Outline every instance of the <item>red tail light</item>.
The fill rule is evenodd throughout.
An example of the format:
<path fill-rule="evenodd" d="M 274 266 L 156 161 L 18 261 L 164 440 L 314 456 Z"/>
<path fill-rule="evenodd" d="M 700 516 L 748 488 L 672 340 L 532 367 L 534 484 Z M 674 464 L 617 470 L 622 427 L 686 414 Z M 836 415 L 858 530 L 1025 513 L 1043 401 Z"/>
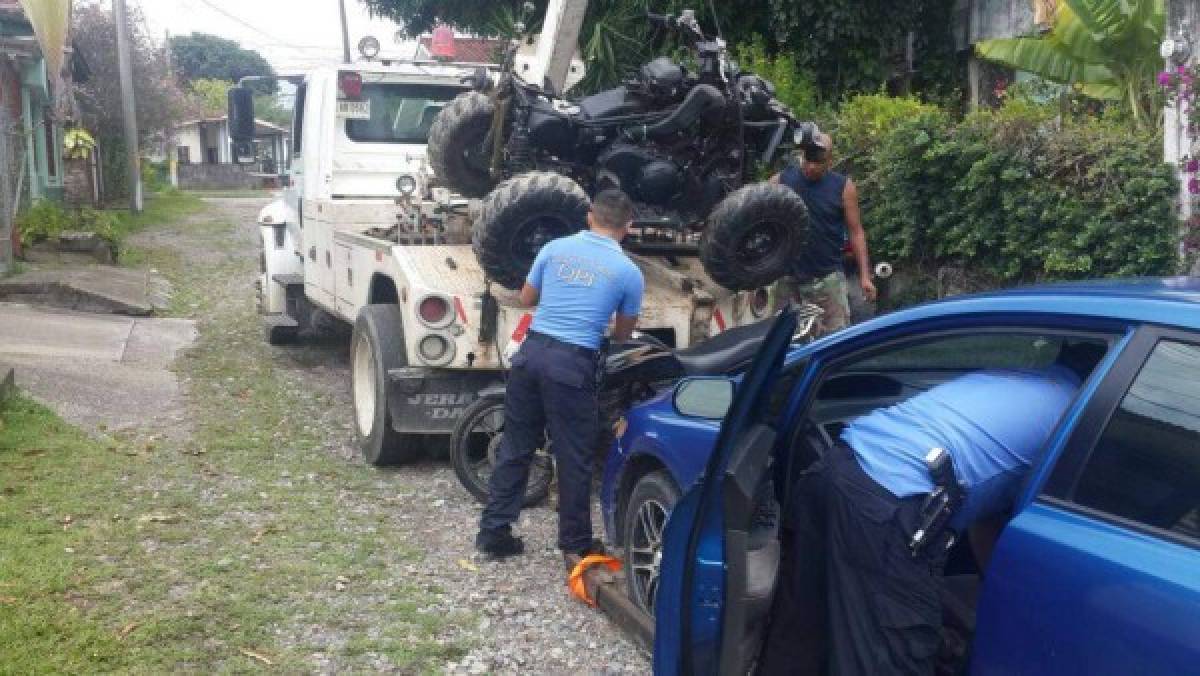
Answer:
<path fill-rule="evenodd" d="M 450 319 L 451 308 L 448 302 L 443 298 L 439 296 L 427 296 L 418 303 L 417 313 L 420 319 L 425 323 L 432 326 L 443 325 L 449 317 Z"/>
<path fill-rule="evenodd" d="M 361 74 L 354 72 L 340 72 L 338 81 L 339 91 L 342 98 L 353 99 L 361 98 L 362 93 L 362 79 Z"/>

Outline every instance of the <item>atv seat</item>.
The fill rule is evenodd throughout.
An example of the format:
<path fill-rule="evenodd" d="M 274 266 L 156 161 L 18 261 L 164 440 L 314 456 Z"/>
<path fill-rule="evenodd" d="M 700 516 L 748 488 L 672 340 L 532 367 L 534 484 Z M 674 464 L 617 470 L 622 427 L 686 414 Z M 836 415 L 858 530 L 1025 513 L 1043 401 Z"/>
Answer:
<path fill-rule="evenodd" d="M 602 120 L 606 118 L 629 115 L 643 111 L 644 106 L 623 87 L 612 88 L 583 98 L 579 103 L 579 111 L 582 118 L 588 121 Z"/>
<path fill-rule="evenodd" d="M 734 372 L 746 366 L 756 355 L 774 321 L 768 320 L 729 329 L 700 344 L 674 352 L 687 375 L 720 375 Z"/>

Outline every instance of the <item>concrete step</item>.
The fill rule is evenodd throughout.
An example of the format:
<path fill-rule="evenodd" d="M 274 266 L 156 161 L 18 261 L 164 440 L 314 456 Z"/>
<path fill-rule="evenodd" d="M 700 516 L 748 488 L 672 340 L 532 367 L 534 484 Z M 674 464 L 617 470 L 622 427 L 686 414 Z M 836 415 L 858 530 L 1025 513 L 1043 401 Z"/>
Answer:
<path fill-rule="evenodd" d="M 171 288 L 166 281 L 146 271 L 103 265 L 81 265 L 77 266 L 35 269 L 0 280 L 0 300 L 48 305 L 80 311 L 140 316 L 148 316 L 166 308 Z"/>

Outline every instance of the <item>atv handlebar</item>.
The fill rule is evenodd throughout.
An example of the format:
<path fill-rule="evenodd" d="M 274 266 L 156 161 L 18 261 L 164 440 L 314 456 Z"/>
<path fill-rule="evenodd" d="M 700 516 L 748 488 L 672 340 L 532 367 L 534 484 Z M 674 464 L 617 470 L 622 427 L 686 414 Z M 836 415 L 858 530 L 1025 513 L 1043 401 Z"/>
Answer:
<path fill-rule="evenodd" d="M 649 23 L 658 27 L 674 30 L 684 30 L 697 40 L 702 40 L 706 39 L 696 20 L 694 12 L 685 9 L 678 17 L 668 14 L 646 13 L 646 18 Z"/>

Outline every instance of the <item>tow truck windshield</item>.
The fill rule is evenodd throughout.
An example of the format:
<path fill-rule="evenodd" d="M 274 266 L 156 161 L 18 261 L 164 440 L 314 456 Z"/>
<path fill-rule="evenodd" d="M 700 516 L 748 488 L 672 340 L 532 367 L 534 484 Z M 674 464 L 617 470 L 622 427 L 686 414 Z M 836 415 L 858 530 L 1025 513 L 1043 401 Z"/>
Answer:
<path fill-rule="evenodd" d="M 433 120 L 442 107 L 465 89 L 438 85 L 390 84 L 373 83 L 362 85 L 362 99 L 368 102 L 369 117 L 365 119 L 346 119 L 346 134 L 352 141 L 360 143 L 386 143 L 425 144 Z"/>

